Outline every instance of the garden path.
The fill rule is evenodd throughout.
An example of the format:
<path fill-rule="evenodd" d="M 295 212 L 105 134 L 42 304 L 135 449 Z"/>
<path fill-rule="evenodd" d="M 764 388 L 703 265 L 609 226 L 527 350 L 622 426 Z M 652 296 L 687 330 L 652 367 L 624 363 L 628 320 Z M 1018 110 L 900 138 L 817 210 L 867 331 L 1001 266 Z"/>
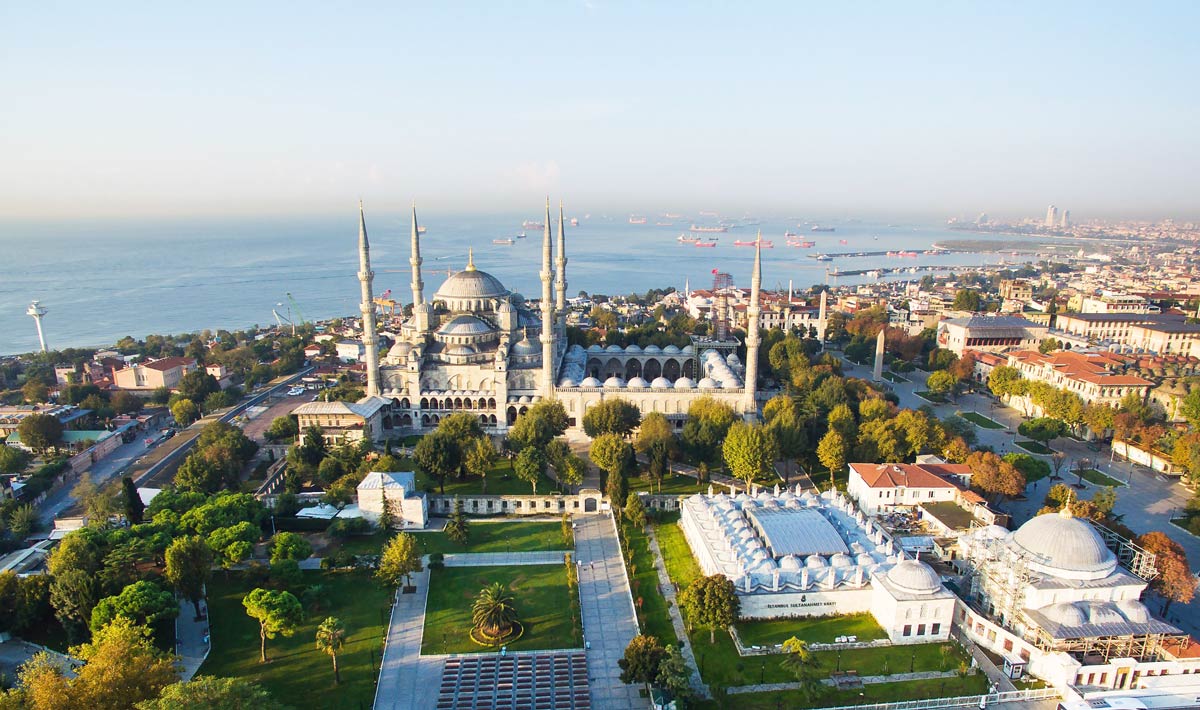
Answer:
<path fill-rule="evenodd" d="M 436 704 L 437 695 L 434 691 L 440 684 L 445 657 L 424 657 L 420 655 L 430 574 L 427 565 L 422 572 L 413 575 L 412 580 L 418 590 L 412 594 L 397 594 L 392 610 L 376 693 L 374 708 L 378 710 L 424 710 L 433 708 Z"/>
<path fill-rule="evenodd" d="M 689 639 L 679 610 L 674 586 L 667 573 L 664 559 L 659 546 L 655 532 L 651 526 L 648 533 L 649 546 L 654 557 L 660 588 L 668 605 L 668 609 L 677 638 L 684 640 L 681 651 L 690 673 L 691 683 L 692 688 L 702 697 L 707 698 L 711 697 L 709 689 L 703 682 L 698 670 L 698 666 L 690 643 L 685 640 Z"/>

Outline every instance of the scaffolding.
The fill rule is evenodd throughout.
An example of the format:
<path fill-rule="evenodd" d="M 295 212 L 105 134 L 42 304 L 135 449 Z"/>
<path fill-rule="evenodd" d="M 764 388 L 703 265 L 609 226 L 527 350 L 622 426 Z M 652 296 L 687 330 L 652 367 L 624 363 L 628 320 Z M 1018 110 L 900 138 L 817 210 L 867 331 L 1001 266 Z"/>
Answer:
<path fill-rule="evenodd" d="M 729 330 L 729 305 L 728 292 L 733 286 L 733 280 L 731 275 L 714 269 L 712 290 L 714 295 L 713 316 L 713 329 L 715 341 L 723 341 L 728 338 Z"/>
<path fill-rule="evenodd" d="M 1144 581 L 1149 582 L 1156 578 L 1159 574 L 1156 565 L 1156 554 L 1148 551 L 1128 539 L 1100 524 L 1092 522 L 1093 526 L 1101 536 L 1105 544 L 1116 556 L 1119 564 Z"/>

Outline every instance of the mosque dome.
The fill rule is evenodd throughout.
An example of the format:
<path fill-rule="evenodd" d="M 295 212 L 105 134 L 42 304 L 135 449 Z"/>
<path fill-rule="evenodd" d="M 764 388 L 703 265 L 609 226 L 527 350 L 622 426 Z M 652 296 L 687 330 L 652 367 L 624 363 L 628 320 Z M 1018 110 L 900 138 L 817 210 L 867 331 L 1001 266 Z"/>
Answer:
<path fill-rule="evenodd" d="M 644 354 L 658 354 L 662 352 L 661 348 L 659 346 L 651 344 L 646 347 L 643 351 Z"/>
<path fill-rule="evenodd" d="M 651 387 L 655 389 L 668 389 L 672 388 L 672 383 L 665 378 L 660 376 L 654 379 L 651 383 Z"/>
<path fill-rule="evenodd" d="M 641 354 L 643 351 L 641 347 L 635 344 L 631 344 L 625 348 L 625 352 L 631 354 Z"/>
<path fill-rule="evenodd" d="M 624 349 L 620 346 L 615 344 L 611 344 L 605 348 L 605 352 L 610 353 L 622 353 Z"/>
<path fill-rule="evenodd" d="M 515 310 L 511 302 L 507 300 L 503 300 L 500 304 L 497 309 L 497 314 L 505 314 L 514 312 Z"/>
<path fill-rule="evenodd" d="M 682 377 L 675 381 L 674 386 L 675 389 L 695 389 L 695 383 L 689 377 Z"/>
<path fill-rule="evenodd" d="M 665 354 L 680 354 L 680 349 L 676 346 L 672 344 L 670 344 L 663 348 L 662 352 Z"/>
<path fill-rule="evenodd" d="M 616 376 L 612 376 L 605 380 L 603 384 L 604 388 L 624 388 L 626 383 L 620 378 Z"/>
<path fill-rule="evenodd" d="M 592 353 L 598 353 L 603 352 L 603 348 L 597 344 L 593 344 L 587 348 L 587 352 Z"/>
<path fill-rule="evenodd" d="M 498 279 L 486 272 L 476 269 L 473 262 L 473 256 L 469 256 L 467 267 L 462 271 L 454 274 L 448 278 L 436 292 L 435 299 L 451 300 L 456 299 L 478 299 L 501 298 L 509 295 L 509 292 Z"/>
<path fill-rule="evenodd" d="M 886 579 L 894 586 L 903 591 L 915 594 L 924 594 L 938 591 L 941 587 L 941 582 L 936 572 L 928 565 L 916 560 L 902 560 L 890 569 L 886 574 Z"/>
<path fill-rule="evenodd" d="M 1143 603 L 1137 600 L 1129 599 L 1115 602 L 1116 606 L 1120 611 L 1130 622 L 1137 623 L 1148 623 L 1150 619 L 1149 611 Z"/>
<path fill-rule="evenodd" d="M 454 356 L 468 356 L 477 354 L 475 348 L 469 345 L 453 345 L 445 352 L 449 355 Z"/>
<path fill-rule="evenodd" d="M 558 386 L 562 388 L 569 388 L 576 387 L 577 383 L 569 375 L 565 375 L 559 380 Z"/>
<path fill-rule="evenodd" d="M 1107 547 L 1097 531 L 1087 522 L 1072 516 L 1067 508 L 1058 514 L 1046 514 L 1037 516 L 1024 524 L 1012 535 L 1010 544 L 1018 551 L 1028 555 L 1033 569 L 1061 578 L 1081 580 L 1091 580 L 1104 578 L 1113 572 L 1117 565 L 1116 557 Z"/>
<path fill-rule="evenodd" d="M 465 314 L 456 316 L 442 325 L 437 331 L 437 335 L 450 336 L 470 336 L 485 335 L 493 331 L 492 325 L 475 316 Z"/>
<path fill-rule="evenodd" d="M 409 343 L 402 341 L 397 341 L 389 350 L 387 354 L 387 358 L 400 359 L 405 359 L 412 347 Z"/>
<path fill-rule="evenodd" d="M 648 382 L 643 377 L 635 377 L 629 380 L 627 384 L 628 388 L 644 389 L 650 386 Z"/>
<path fill-rule="evenodd" d="M 808 556 L 805 560 L 805 566 L 811 569 L 825 568 L 829 565 L 824 558 L 819 555 L 814 554 Z"/>
<path fill-rule="evenodd" d="M 580 383 L 580 387 L 589 388 L 598 388 L 602 386 L 602 382 L 594 377 L 587 377 Z"/>
<path fill-rule="evenodd" d="M 1074 604 L 1067 602 L 1060 602 L 1051 605 L 1041 610 L 1046 617 L 1062 626 L 1071 627 L 1081 626 L 1087 623 L 1087 617 L 1083 610 Z"/>
<path fill-rule="evenodd" d="M 794 555 L 787 555 L 781 559 L 779 565 L 782 570 L 789 571 L 799 571 L 801 565 L 798 558 Z"/>
<path fill-rule="evenodd" d="M 850 567 L 854 566 L 854 560 L 845 554 L 840 552 L 831 556 L 830 561 L 830 566 L 841 568 Z"/>
<path fill-rule="evenodd" d="M 699 381 L 698 385 L 697 385 L 699 389 L 718 389 L 720 386 L 716 381 L 709 377 L 704 377 Z"/>
<path fill-rule="evenodd" d="M 536 355 L 539 351 L 538 345 L 528 339 L 528 337 L 526 337 L 512 346 L 512 353 L 515 355 L 524 355 L 522 356 Z"/>

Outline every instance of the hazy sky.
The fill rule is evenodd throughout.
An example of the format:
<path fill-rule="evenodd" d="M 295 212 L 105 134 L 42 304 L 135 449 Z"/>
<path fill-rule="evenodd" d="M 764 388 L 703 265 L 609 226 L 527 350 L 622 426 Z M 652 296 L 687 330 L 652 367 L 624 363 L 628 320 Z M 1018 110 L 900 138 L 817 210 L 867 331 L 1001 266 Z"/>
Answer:
<path fill-rule="evenodd" d="M 1200 3 L 964 3 L 617 3 L 587 0 L 549 3 L 236 3 L 0 2 L 0 215 L 52 217 L 345 211 L 359 197 L 388 210 L 417 198 L 425 211 L 527 210 L 547 193 L 596 209 L 659 211 L 700 207 L 807 212 L 1038 215 L 1052 202 L 1085 216 L 1200 216 L 1199 43 L 1195 39 Z"/>

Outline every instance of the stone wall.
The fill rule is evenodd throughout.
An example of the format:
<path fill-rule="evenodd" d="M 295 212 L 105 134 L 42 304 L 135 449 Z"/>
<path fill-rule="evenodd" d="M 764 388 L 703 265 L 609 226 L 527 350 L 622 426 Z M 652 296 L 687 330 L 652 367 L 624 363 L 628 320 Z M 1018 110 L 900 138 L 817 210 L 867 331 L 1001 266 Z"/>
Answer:
<path fill-rule="evenodd" d="M 453 512 L 456 498 L 462 501 L 464 512 L 469 515 L 514 515 L 521 516 L 544 515 L 559 516 L 563 514 L 593 514 L 601 512 L 602 493 L 596 489 L 583 489 L 576 494 L 512 495 L 463 495 L 459 496 L 428 494 L 430 515 L 447 516 Z"/>

